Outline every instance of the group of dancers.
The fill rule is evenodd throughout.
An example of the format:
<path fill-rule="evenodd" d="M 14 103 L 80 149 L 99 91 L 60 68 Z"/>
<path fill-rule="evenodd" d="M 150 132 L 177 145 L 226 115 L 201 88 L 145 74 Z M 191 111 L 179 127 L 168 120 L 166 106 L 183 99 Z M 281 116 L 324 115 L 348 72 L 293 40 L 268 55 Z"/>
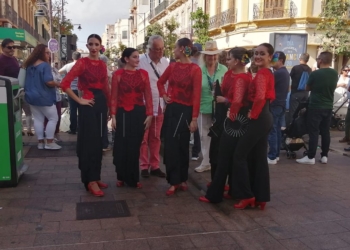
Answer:
<path fill-rule="evenodd" d="M 61 88 L 73 99 L 79 103 L 79 131 L 77 140 L 77 152 L 82 181 L 89 192 L 96 196 L 104 196 L 102 189 L 109 187 L 101 179 L 102 149 L 102 137 L 108 118 L 112 118 L 112 126 L 115 131 L 113 162 L 116 167 L 117 187 L 127 186 L 141 188 L 142 186 L 139 180 L 139 163 L 140 149 L 144 133 L 151 125 L 153 111 L 151 87 L 148 72 L 139 68 L 139 52 L 133 48 L 128 48 L 123 51 L 121 60 L 126 66 L 114 72 L 112 77 L 111 90 L 109 86 L 106 65 L 98 58 L 101 47 L 101 38 L 95 34 L 88 36 L 87 45 L 89 56 L 78 60 L 72 69 L 61 82 Z M 229 68 L 220 84 L 222 92 L 221 107 L 227 114 L 227 118 L 215 121 L 214 126 L 216 139 L 212 136 L 210 147 L 215 148 L 210 155 L 217 159 L 217 165 L 206 195 L 200 198 L 200 201 L 216 203 L 222 201 L 227 177 L 229 176 L 229 193 L 224 197 L 240 200 L 234 207 L 238 209 L 243 209 L 248 206 L 264 208 L 266 203 L 270 200 L 269 173 L 267 158 L 267 144 L 268 134 L 272 124 L 272 118 L 269 108 L 270 101 L 275 98 L 274 79 L 270 66 L 275 49 L 268 43 L 263 43 L 254 50 L 254 62 L 258 69 L 255 77 L 245 71 L 245 67 L 252 55 L 244 48 L 234 48 L 228 54 L 227 63 Z M 157 84 L 159 94 L 166 104 L 162 129 L 164 141 L 164 162 L 166 170 L 166 178 L 171 187 L 166 192 L 167 197 L 173 195 L 178 189 L 186 191 L 189 165 L 189 147 L 190 135 L 198 129 L 202 84 L 202 72 L 200 67 L 191 61 L 193 44 L 188 38 L 181 38 L 176 43 L 174 51 L 175 62 L 170 64 L 159 78 Z M 78 87 L 83 93 L 82 97 L 77 96 L 69 87 L 75 77 L 79 77 Z"/>

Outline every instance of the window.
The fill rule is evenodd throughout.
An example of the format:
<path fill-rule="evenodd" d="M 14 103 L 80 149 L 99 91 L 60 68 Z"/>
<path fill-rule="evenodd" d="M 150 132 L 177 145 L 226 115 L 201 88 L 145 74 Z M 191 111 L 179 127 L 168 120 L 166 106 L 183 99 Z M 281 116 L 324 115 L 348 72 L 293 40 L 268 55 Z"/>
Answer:
<path fill-rule="evenodd" d="M 264 17 L 265 19 L 270 18 L 280 18 L 284 16 L 284 7 L 285 1 L 283 0 L 265 0 L 264 3 Z"/>
<path fill-rule="evenodd" d="M 127 31 L 122 31 L 122 39 L 127 39 L 128 38 L 127 35 Z"/>

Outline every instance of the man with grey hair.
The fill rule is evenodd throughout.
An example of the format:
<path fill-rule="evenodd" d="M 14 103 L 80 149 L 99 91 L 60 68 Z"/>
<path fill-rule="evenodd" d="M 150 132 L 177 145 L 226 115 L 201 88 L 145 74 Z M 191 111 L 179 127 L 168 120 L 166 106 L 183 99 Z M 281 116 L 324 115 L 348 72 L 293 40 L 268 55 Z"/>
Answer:
<path fill-rule="evenodd" d="M 161 129 L 164 117 L 163 114 L 164 106 L 164 102 L 159 93 L 157 86 L 157 82 L 159 78 L 167 68 L 169 64 L 168 60 L 163 57 L 164 51 L 164 42 L 162 37 L 158 35 L 153 35 L 148 39 L 147 53 L 140 56 L 140 60 L 139 67 L 148 72 L 151 87 L 153 104 L 153 117 L 151 125 L 145 132 L 144 135 L 140 150 L 140 161 L 141 177 L 148 178 L 150 174 L 156 176 L 164 178 L 166 175 L 160 170 L 159 165 L 160 162 L 159 153 L 161 142 L 160 137 Z"/>
<path fill-rule="evenodd" d="M 70 134 L 76 134 L 78 126 L 78 117 L 77 113 L 79 104 L 70 97 L 68 96 L 69 105 L 70 111 L 70 130 L 67 132 Z M 72 53 L 73 62 L 67 64 L 62 67 L 59 71 L 60 74 L 66 74 L 72 69 L 78 59 L 79 60 L 81 57 L 81 53 L 80 53 L 76 51 Z M 71 83 L 71 88 L 76 95 L 79 96 L 78 93 L 78 78 L 75 78 Z"/>

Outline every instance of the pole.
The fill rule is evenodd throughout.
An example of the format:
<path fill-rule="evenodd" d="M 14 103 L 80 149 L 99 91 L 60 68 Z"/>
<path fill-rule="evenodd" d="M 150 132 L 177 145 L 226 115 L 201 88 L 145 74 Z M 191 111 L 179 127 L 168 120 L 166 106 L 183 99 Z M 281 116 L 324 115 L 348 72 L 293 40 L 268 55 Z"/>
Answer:
<path fill-rule="evenodd" d="M 191 18 L 191 28 L 190 35 L 190 39 L 192 42 L 193 35 L 193 31 L 192 24 L 193 26 L 193 21 Z M 191 13 L 193 13 L 193 0 L 192 1 L 191 5 L 192 3 L 191 8 Z"/>
<path fill-rule="evenodd" d="M 50 17 L 49 15 L 50 30 L 50 38 L 53 38 L 53 29 L 52 16 L 52 12 L 53 14 L 52 9 L 52 0 L 49 1 L 50 6 L 49 9 L 50 15 L 49 13 Z"/>

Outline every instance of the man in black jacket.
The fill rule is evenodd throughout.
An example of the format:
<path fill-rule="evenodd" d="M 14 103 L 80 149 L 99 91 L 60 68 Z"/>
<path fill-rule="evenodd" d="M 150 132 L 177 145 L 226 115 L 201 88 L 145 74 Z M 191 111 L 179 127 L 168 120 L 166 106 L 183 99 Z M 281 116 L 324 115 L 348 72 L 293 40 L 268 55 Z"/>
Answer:
<path fill-rule="evenodd" d="M 289 113 L 286 118 L 286 124 L 289 125 L 292 120 L 293 115 L 299 104 L 299 103 L 308 101 L 307 100 L 309 95 L 309 92 L 305 90 L 298 90 L 299 83 L 302 75 L 305 70 L 309 75 L 312 71 L 312 70 L 307 64 L 307 63 L 309 59 L 309 54 L 307 53 L 302 53 L 299 59 L 300 63 L 300 64 L 293 67 L 290 73 L 291 81 L 292 79 L 291 87 L 291 91 L 289 107 Z"/>

